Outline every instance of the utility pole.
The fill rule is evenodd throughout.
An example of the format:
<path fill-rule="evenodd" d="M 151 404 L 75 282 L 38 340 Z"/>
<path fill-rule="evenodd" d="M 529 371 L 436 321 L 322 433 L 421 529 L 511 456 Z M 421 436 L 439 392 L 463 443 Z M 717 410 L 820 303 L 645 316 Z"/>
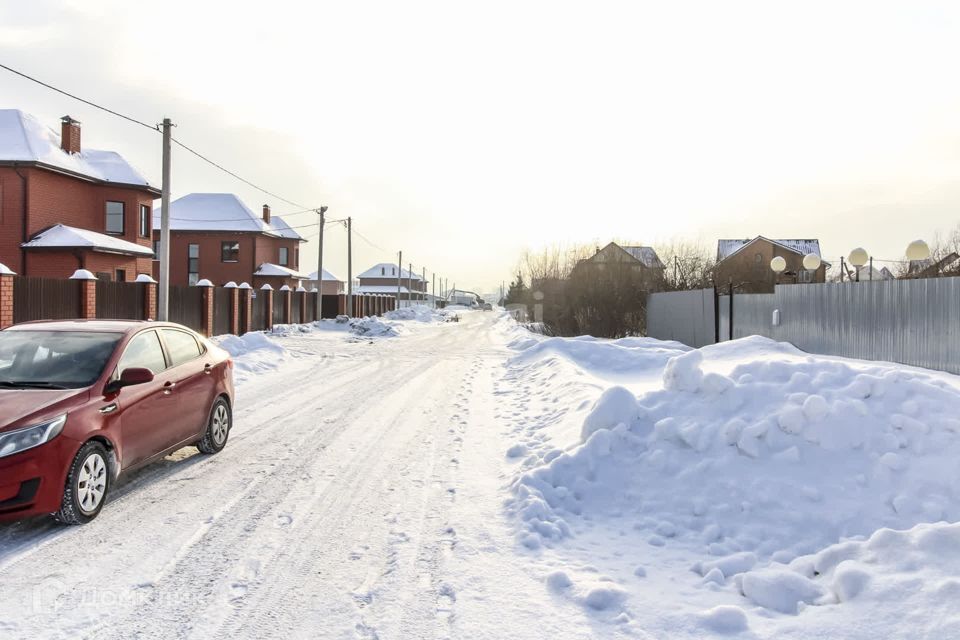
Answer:
<path fill-rule="evenodd" d="M 425 303 L 426 297 L 426 269 L 427 268 L 423 267 L 422 272 L 422 276 L 423 290 L 421 294 L 421 298 Z"/>
<path fill-rule="evenodd" d="M 408 266 L 408 290 L 411 301 L 411 307 L 412 305 L 413 296 L 412 279 L 412 261 Z"/>
<path fill-rule="evenodd" d="M 325 214 L 328 208 L 327 206 L 322 206 L 319 210 L 319 235 L 318 239 L 319 243 L 318 256 L 318 268 L 317 272 L 318 276 L 318 292 L 316 316 L 319 320 L 322 312 L 322 304 L 323 264 L 323 247 L 325 220 Z"/>
<path fill-rule="evenodd" d="M 433 307 L 435 308 L 437 307 L 436 288 L 436 274 L 434 271 L 432 274 L 431 285 L 432 289 Z"/>
<path fill-rule="evenodd" d="M 171 131 L 172 123 L 169 118 L 165 118 L 162 123 L 163 140 L 162 145 L 162 162 L 161 227 L 159 283 L 157 317 L 161 321 L 167 321 L 169 309 L 170 251 L 170 199 L 171 187 L 170 183 L 171 175 Z"/>
<path fill-rule="evenodd" d="M 347 221 L 348 239 L 348 316 L 352 317 L 353 313 L 352 262 L 352 218 L 348 217 Z"/>
<path fill-rule="evenodd" d="M 397 309 L 399 309 L 401 305 L 401 293 L 402 271 L 402 250 L 398 253 L 397 274 Z"/>

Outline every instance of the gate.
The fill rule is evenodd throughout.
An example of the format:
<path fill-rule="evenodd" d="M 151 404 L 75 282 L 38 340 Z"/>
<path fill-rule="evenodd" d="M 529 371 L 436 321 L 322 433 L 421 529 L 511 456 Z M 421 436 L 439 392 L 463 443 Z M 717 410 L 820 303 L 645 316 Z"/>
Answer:
<path fill-rule="evenodd" d="M 181 324 L 201 333 L 203 332 L 203 288 L 186 286 L 169 286 L 169 307 L 168 316 L 170 321 Z"/>
<path fill-rule="evenodd" d="M 96 317 L 100 319 L 113 319 L 144 320 L 146 285 L 137 283 L 96 280 Z"/>
<path fill-rule="evenodd" d="M 38 277 L 14 276 L 14 323 L 36 320 L 53 319 L 71 319 L 78 318 L 80 314 L 80 291 L 81 281 Z"/>
<path fill-rule="evenodd" d="M 262 290 L 256 297 L 252 299 L 251 322 L 250 331 L 261 331 L 267 329 L 267 296 Z"/>
<path fill-rule="evenodd" d="M 218 287 L 213 289 L 214 300 L 213 301 L 214 312 L 213 319 L 213 331 L 214 335 L 225 335 L 231 333 L 233 308 L 232 301 L 232 289 Z"/>
<path fill-rule="evenodd" d="M 285 316 L 285 304 L 286 292 L 277 290 L 273 293 L 273 324 L 280 324 L 288 322 L 288 320 Z"/>
<path fill-rule="evenodd" d="M 292 292 L 289 294 L 291 297 L 291 316 L 289 320 L 290 323 L 300 323 L 300 317 L 301 297 L 300 292 Z"/>

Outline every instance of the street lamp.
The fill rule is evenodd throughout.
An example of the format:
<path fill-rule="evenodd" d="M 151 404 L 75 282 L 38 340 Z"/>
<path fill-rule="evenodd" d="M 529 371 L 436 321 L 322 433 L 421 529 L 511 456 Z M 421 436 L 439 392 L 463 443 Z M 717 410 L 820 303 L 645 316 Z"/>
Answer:
<path fill-rule="evenodd" d="M 861 248 L 856 248 L 848 255 L 848 262 L 856 268 L 856 281 L 860 282 L 860 269 L 867 264 L 869 260 L 869 256 L 865 249 Z"/>
<path fill-rule="evenodd" d="M 776 284 L 779 284 L 780 276 L 786 269 L 787 266 L 786 261 L 782 256 L 776 256 L 771 260 L 770 265 L 771 270 L 776 273 Z"/>
<path fill-rule="evenodd" d="M 906 253 L 908 260 L 915 261 L 925 260 L 931 257 L 931 252 L 929 247 L 925 241 L 917 239 L 913 241 L 907 246 Z"/>

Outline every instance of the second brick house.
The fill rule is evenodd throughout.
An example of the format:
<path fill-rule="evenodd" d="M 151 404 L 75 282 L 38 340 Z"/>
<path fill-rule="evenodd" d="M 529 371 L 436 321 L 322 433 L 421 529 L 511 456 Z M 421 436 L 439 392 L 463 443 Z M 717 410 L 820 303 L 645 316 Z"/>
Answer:
<path fill-rule="evenodd" d="M 151 247 L 151 213 L 153 202 L 161 192 L 117 152 L 83 148 L 81 144 L 81 124 L 69 116 L 62 117 L 60 135 L 35 117 L 16 109 L 0 109 L 0 262 L 21 275 L 66 278 L 78 269 L 87 269 L 103 280 L 133 281 L 139 273 L 150 273 L 153 254 Z"/>
<path fill-rule="evenodd" d="M 308 276 L 299 272 L 299 248 L 304 239 L 279 216 L 273 216 L 268 205 L 263 206 L 261 215 L 257 215 L 234 194 L 222 193 L 193 193 L 173 201 L 170 206 L 171 247 L 170 252 L 170 284 L 175 285 L 194 285 L 199 279 L 207 279 L 219 286 L 231 281 L 236 283 L 247 282 L 257 288 L 268 283 L 276 289 L 284 285 L 295 287 Z M 154 233 L 155 249 L 159 250 L 160 230 L 160 208 L 154 210 Z M 159 278 L 159 262 L 154 262 L 154 277 Z"/>

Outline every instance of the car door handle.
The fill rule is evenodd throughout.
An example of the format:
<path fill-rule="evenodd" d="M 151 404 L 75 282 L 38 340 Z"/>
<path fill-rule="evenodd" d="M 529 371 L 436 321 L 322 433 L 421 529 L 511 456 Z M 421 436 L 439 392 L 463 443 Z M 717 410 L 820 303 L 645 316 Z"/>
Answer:
<path fill-rule="evenodd" d="M 207 363 L 204 367 L 204 373 L 208 375 L 212 373 L 213 364 Z"/>
<path fill-rule="evenodd" d="M 164 389 L 163 393 L 166 395 L 170 395 L 172 391 L 173 387 L 175 387 L 177 382 L 169 381 L 163 385 Z"/>
<path fill-rule="evenodd" d="M 111 403 L 99 409 L 100 414 L 109 414 L 117 411 L 118 407 L 116 403 Z"/>

